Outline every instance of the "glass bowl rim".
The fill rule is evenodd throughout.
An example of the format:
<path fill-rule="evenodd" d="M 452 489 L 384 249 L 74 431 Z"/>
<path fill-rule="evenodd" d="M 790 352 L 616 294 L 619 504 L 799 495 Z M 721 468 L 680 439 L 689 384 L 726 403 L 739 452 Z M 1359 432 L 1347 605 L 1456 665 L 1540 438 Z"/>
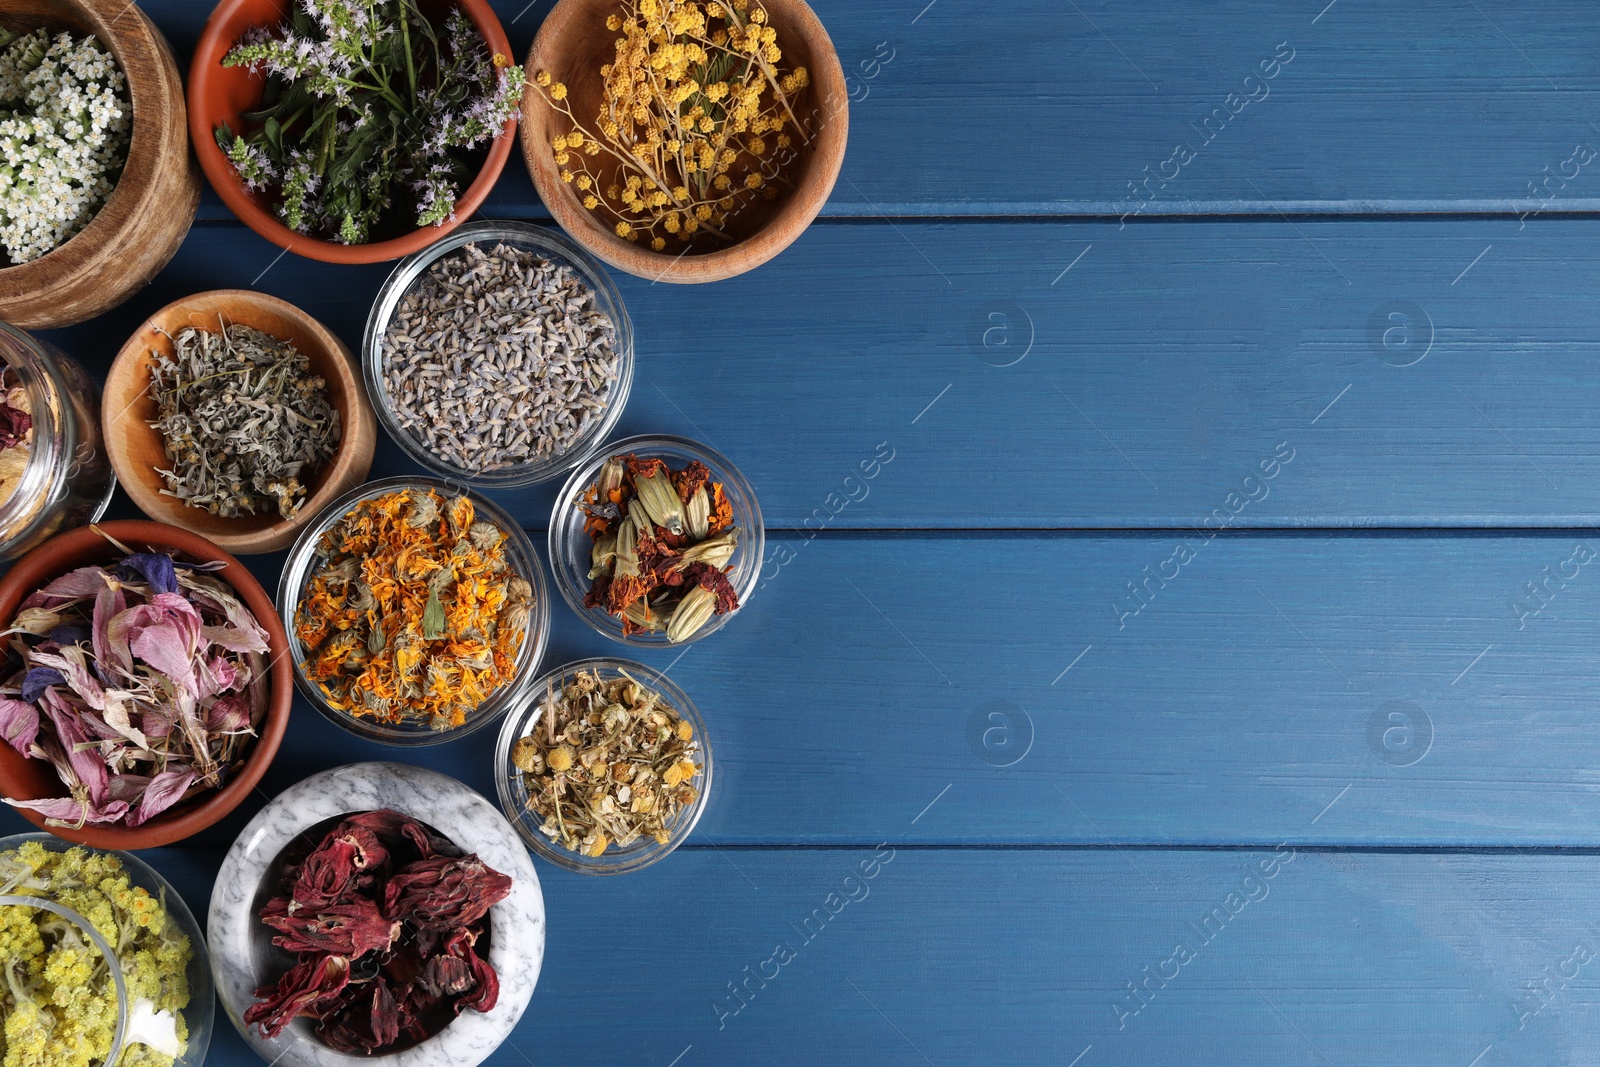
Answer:
<path fill-rule="evenodd" d="M 631 647 L 650 648 L 683 647 L 715 634 L 745 609 L 758 586 L 765 546 L 765 526 L 758 499 L 748 478 L 720 451 L 704 443 L 680 435 L 661 433 L 636 435 L 609 441 L 572 470 L 556 496 L 547 532 L 547 548 L 554 583 L 571 610 L 598 634 Z M 584 607 L 584 590 L 571 575 L 581 568 L 566 556 L 558 542 L 573 524 L 578 510 L 572 501 L 597 474 L 600 466 L 612 456 L 629 452 L 647 453 L 652 446 L 663 446 L 698 458 L 719 475 L 716 480 L 730 482 L 749 502 L 750 527 L 737 547 L 740 552 L 748 551 L 749 569 L 733 583 L 740 602 L 737 609 L 714 619 L 683 641 L 669 642 L 662 635 L 623 634 L 621 623 L 608 613 Z"/>
<path fill-rule="evenodd" d="M 282 567 L 275 600 L 286 634 L 295 690 L 323 716 L 353 736 L 397 748 L 417 748 L 446 743 L 474 733 L 502 716 L 518 703 L 543 659 L 548 644 L 551 618 L 548 591 L 535 545 L 527 533 L 504 509 L 472 487 L 433 475 L 402 475 L 365 482 L 333 501 L 299 532 Z M 329 707 L 324 696 L 306 676 L 301 664 L 304 651 L 292 624 L 302 588 L 311 576 L 317 541 L 358 502 L 387 492 L 407 488 L 430 488 L 445 494 L 465 495 L 472 500 L 476 513 L 486 512 L 506 532 L 511 548 L 527 557 L 528 573 L 522 575 L 533 587 L 535 602 L 522 648 L 527 661 L 507 686 L 489 695 L 486 705 L 501 705 L 487 714 L 478 714 L 485 705 L 479 705 L 463 725 L 442 731 L 410 732 L 385 724 L 370 723 Z"/>
<path fill-rule="evenodd" d="M 635 367 L 635 344 L 632 322 L 620 292 L 601 261 L 558 229 L 525 221 L 480 219 L 466 224 L 397 262 L 374 296 L 361 339 L 360 360 L 362 377 L 370 402 L 380 424 L 403 452 L 433 475 L 478 489 L 499 490 L 523 488 L 554 480 L 585 461 L 615 429 L 630 396 Z M 526 463 L 498 472 L 472 472 L 450 465 L 399 425 L 381 377 L 382 337 L 406 293 L 435 261 L 467 244 L 498 239 L 566 260 L 604 303 L 615 327 L 618 370 L 600 418 L 592 422 L 584 437 L 565 455 L 540 463 Z"/>
<path fill-rule="evenodd" d="M 0 852 L 8 851 L 30 841 L 37 841 L 51 851 L 64 852 L 74 849 L 115 856 L 128 872 L 134 885 L 143 883 L 160 891 L 162 903 L 170 915 L 176 912 L 185 935 L 191 938 L 191 961 L 186 970 L 197 969 L 203 979 L 204 999 L 203 1012 L 196 1008 L 197 991 L 191 986 L 190 1004 L 181 1010 L 190 1035 L 191 1046 L 177 1063 L 183 1067 L 199 1067 L 206 1061 L 214 1031 L 217 995 L 206 929 L 171 882 L 153 866 L 130 851 L 78 844 L 43 831 L 27 831 L 0 836 Z M 116 1040 L 112 1050 L 118 1054 L 107 1058 L 107 1063 L 115 1063 L 127 1049 L 123 1038 L 127 1016 L 132 1012 L 132 999 L 119 975 L 115 982 L 119 995 L 119 1006 L 124 1009 L 119 1016 Z M 87 930 L 93 929 L 87 918 L 68 906 L 52 900 L 47 902 L 77 917 L 74 921 Z M 204 1046 L 197 1049 L 192 1046 L 193 1035 L 202 1031 L 205 1037 Z M 101 950 L 112 948 L 107 942 Z M 7 901 L 14 906 L 16 898 Z"/>
<path fill-rule="evenodd" d="M 504 718 L 495 746 L 493 771 L 496 793 L 503 814 L 533 854 L 571 872 L 600 876 L 619 875 L 641 870 L 672 854 L 693 832 L 709 803 L 714 773 L 712 746 L 704 719 L 688 694 L 662 671 L 639 662 L 615 656 L 594 656 L 566 662 L 540 676 L 526 695 L 526 702 Z M 517 774 L 510 766 L 510 748 L 524 735 L 524 729 L 537 722 L 543 702 L 540 689 L 580 670 L 625 671 L 669 700 L 674 710 L 692 726 L 702 764 L 702 780 L 696 802 L 679 817 L 679 823 L 666 845 L 653 843 L 634 853 L 617 852 L 618 862 L 600 863 L 604 856 L 591 858 L 569 851 L 545 837 L 514 802 L 511 784 Z"/>

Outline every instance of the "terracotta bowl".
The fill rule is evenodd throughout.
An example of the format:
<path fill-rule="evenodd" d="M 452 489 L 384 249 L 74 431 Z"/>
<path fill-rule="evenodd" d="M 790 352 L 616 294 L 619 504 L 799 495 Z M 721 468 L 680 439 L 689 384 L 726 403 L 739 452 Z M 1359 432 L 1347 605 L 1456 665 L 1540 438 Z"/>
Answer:
<path fill-rule="evenodd" d="M 51 252 L 27 263 L 12 266 L 0 253 L 0 319 L 27 329 L 55 328 L 83 321 L 122 303 L 160 271 L 175 254 L 196 215 L 201 176 L 188 146 L 183 90 L 169 44 L 137 6 L 124 0 L 0 0 L 0 24 L 10 29 L 69 28 L 81 34 L 91 32 L 111 52 L 126 78 L 134 116 L 126 165 L 110 197 L 85 228 Z"/>
<path fill-rule="evenodd" d="M 224 549 L 241 555 L 284 550 L 324 506 L 365 480 L 372 464 L 376 439 L 376 421 L 352 353 L 331 331 L 300 309 L 280 299 L 254 291 L 222 290 L 198 294 L 167 305 L 146 320 L 120 350 L 108 374 L 102 405 L 103 438 L 118 480 L 138 507 L 152 518 L 202 535 Z M 161 493 L 164 483 L 156 468 L 168 466 L 161 433 L 150 424 L 158 418 L 157 405 L 149 390 L 154 353 L 173 354 L 172 337 L 188 326 L 216 331 L 220 322 L 248 326 L 292 343 L 327 384 L 329 400 L 341 418 L 341 440 L 334 457 L 311 477 L 300 510 L 288 521 L 272 513 L 233 518 L 220 517 Z"/>
<path fill-rule="evenodd" d="M 197 796 L 132 829 L 115 824 L 89 825 L 80 829 L 46 826 L 44 816 L 30 810 L 16 809 L 24 818 L 62 839 L 97 848 L 132 850 L 164 846 L 191 836 L 224 819 L 255 789 L 277 753 L 287 727 L 293 692 L 292 665 L 284 654 L 288 639 L 270 598 L 242 563 L 200 536 L 167 525 L 141 520 L 122 520 L 76 529 L 53 538 L 18 561 L 0 581 L 0 618 L 9 623 L 23 600 L 54 578 L 77 567 L 114 561 L 121 554 L 98 530 L 135 550 L 169 551 L 195 562 L 221 561 L 227 565 L 215 574 L 232 587 L 268 633 L 271 652 L 267 711 L 242 769 L 220 790 Z M 49 762 L 22 757 L 9 746 L 0 742 L 0 795 L 16 799 L 36 799 L 68 795 Z"/>
<path fill-rule="evenodd" d="M 256 233 L 280 247 L 312 259 L 336 263 L 374 263 L 397 259 L 427 247 L 470 217 L 484 202 L 510 156 L 516 120 L 509 121 L 492 143 L 477 178 L 459 195 L 454 217 L 440 225 L 421 228 L 392 239 L 350 246 L 297 233 L 278 220 L 268 195 L 247 190 L 215 140 L 214 129 L 224 123 L 237 132 L 246 128 L 240 114 L 258 108 L 267 79 L 240 68 L 224 68 L 221 61 L 246 31 L 255 26 L 276 25 L 288 19 L 296 0 L 222 0 L 212 13 L 199 38 L 191 64 L 188 90 L 189 132 L 206 178 L 229 208 Z M 511 47 L 487 0 L 450 0 L 464 11 L 493 52 L 510 57 Z M 421 0 L 424 13 L 446 7 L 442 0 Z"/>
<path fill-rule="evenodd" d="M 682 283 L 712 282 L 741 274 L 773 258 L 797 238 L 820 212 L 836 181 L 842 165 L 848 133 L 848 94 L 837 54 L 821 22 L 803 0 L 761 0 L 783 52 L 782 67 L 806 66 L 812 83 L 794 98 L 793 109 L 813 130 L 809 146 L 796 138 L 796 155 L 782 170 L 795 185 L 775 201 L 756 200 L 742 210 L 735 232 L 737 243 L 684 254 L 670 243 L 661 253 L 618 236 L 600 215 L 583 208 L 577 188 L 563 182 L 550 145 L 554 137 L 571 132 L 571 124 L 531 83 L 540 70 L 567 85 L 572 112 L 592 128 L 592 117 L 599 112 L 602 93 L 600 66 L 613 61 L 616 33 L 605 28 L 606 17 L 621 10 L 616 0 L 560 0 L 540 29 L 527 60 L 528 87 L 523 96 L 522 149 L 540 198 L 567 232 L 596 256 L 623 271 L 655 281 Z"/>

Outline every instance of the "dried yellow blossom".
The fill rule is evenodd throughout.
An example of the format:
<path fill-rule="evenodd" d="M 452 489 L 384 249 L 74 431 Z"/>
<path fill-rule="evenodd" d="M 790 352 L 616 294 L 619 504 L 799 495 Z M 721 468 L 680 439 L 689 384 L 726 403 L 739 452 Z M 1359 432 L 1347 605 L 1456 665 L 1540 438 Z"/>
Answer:
<path fill-rule="evenodd" d="M 539 71 L 533 83 L 569 124 L 569 130 L 551 141 L 564 180 L 577 185 L 584 208 L 607 218 L 618 235 L 663 251 L 669 234 L 686 244 L 704 237 L 721 245 L 737 239 L 739 214 L 760 195 L 772 200 L 791 184 L 776 152 L 793 148 L 793 138 L 769 140 L 760 135 L 792 127 L 808 142 L 811 130 L 798 119 L 794 97 L 810 83 L 804 68 L 782 71 L 779 36 L 760 0 L 623 0 L 603 24 L 613 34 L 611 61 L 599 66 L 600 102 L 593 117 L 573 113 L 566 85 Z"/>

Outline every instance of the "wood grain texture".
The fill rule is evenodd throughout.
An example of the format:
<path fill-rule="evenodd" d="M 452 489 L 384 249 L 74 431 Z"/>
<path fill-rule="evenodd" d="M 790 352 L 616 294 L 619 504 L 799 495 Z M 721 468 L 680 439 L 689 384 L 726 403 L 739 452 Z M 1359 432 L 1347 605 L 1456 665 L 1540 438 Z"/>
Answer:
<path fill-rule="evenodd" d="M 617 276 L 638 337 L 638 374 L 617 435 L 670 431 L 708 442 L 731 458 L 754 483 L 768 526 L 779 529 L 1193 527 L 1225 520 L 1232 527 L 1587 526 L 1600 523 L 1600 440 L 1593 413 L 1600 408 L 1600 322 L 1583 280 L 1600 270 L 1599 222 L 1436 221 L 1198 222 L 1116 227 L 1114 223 L 971 223 L 906 227 L 880 223 L 819 223 L 766 268 L 722 284 L 681 289 Z M 150 309 L 208 287 L 255 287 L 299 305 L 348 341 L 358 341 L 384 267 L 336 267 L 300 260 L 237 228 L 200 227 L 137 304 L 50 338 L 97 373 Z M 497 496 L 525 526 L 543 527 L 554 497 L 552 486 Z M 391 442 L 379 442 L 376 472 L 415 470 Z M 1261 465 L 1282 444 L 1296 453 L 1261 492 Z"/>
<path fill-rule="evenodd" d="M 718 758 L 715 790 L 694 839 L 724 845 L 861 844 L 894 818 L 894 843 L 972 846 L 1261 845 L 1287 840 L 1329 846 L 1492 848 L 1600 845 L 1600 742 L 1593 729 L 1593 694 L 1600 680 L 1592 639 L 1600 620 L 1600 569 L 1574 560 L 1577 542 L 1600 554 L 1600 535 L 1234 536 L 1189 542 L 1196 556 L 1163 586 L 1178 539 L 1142 535 L 832 536 L 775 539 L 769 581 L 721 633 L 688 649 L 636 650 L 685 689 L 704 716 Z M 341 732 L 298 702 L 292 731 L 263 784 L 264 797 L 324 768 L 395 753 Z M 492 730 L 430 750 L 424 762 L 494 796 Z M 557 603 L 546 665 L 617 652 Z M 276 585 L 281 555 L 247 561 L 268 589 Z M 243 815 L 196 841 L 223 848 L 243 825 Z M 1150 602 L 1132 615 L 1131 581 Z"/>
<path fill-rule="evenodd" d="M 0 319 L 24 328 L 41 329 L 83 321 L 127 300 L 175 255 L 194 218 L 199 197 L 199 170 L 188 147 L 183 91 L 171 49 L 157 27 L 134 4 L 120 0 L 6 0 L 0 8 L 0 20 L 18 29 L 65 24 L 94 35 L 112 54 L 126 78 L 133 116 L 127 159 L 110 197 L 85 228 L 53 251 L 28 263 L 0 268 Z"/>
<path fill-rule="evenodd" d="M 1594 979 L 1593 856 L 1345 854 L 1266 852 L 1053 852 L 877 851 L 870 845 L 843 851 L 726 851 L 686 848 L 664 863 L 629 878 L 599 880 L 539 867 L 550 923 L 545 965 L 530 1010 L 488 1067 L 608 1063 L 809 1065 L 842 1061 L 899 1065 L 1012 1063 L 1144 1067 L 1322 1067 L 1351 1064 L 1586 1064 L 1600 1055 Z M 205 904 L 218 854 L 166 849 L 150 857 L 197 909 Z M 210 1062 L 230 1065 L 256 1062 L 220 1017 Z M 599 949 L 640 928 L 640 899 L 650 900 L 648 935 L 629 937 L 626 966 Z M 623 1005 L 602 1025 L 583 1025 L 597 1003 Z M 751 991 L 735 1015 L 729 981 Z M 787 963 L 770 963 L 780 943 L 793 951 Z M 1180 942 L 1191 951 L 1187 963 L 1170 963 Z"/>
<path fill-rule="evenodd" d="M 365 480 L 371 468 L 378 430 L 360 371 L 349 348 L 317 320 L 285 300 L 249 290 L 215 290 L 186 297 L 153 313 L 123 345 L 106 375 L 103 405 L 105 446 L 121 487 L 144 513 L 156 519 L 200 534 L 230 553 L 243 554 L 284 551 L 325 506 Z M 332 458 L 305 478 L 306 493 L 294 518 L 284 520 L 274 512 L 226 519 L 165 494 L 166 481 L 157 471 L 171 468 L 162 435 L 152 424 L 161 416 L 150 391 L 151 369 L 157 355 L 174 356 L 174 338 L 187 327 L 216 333 L 223 325 L 249 327 L 288 342 L 308 360 L 309 372 L 325 381 L 329 403 L 339 416 L 340 442 Z"/>
<path fill-rule="evenodd" d="M 1600 209 L 1600 178 L 1592 165 L 1569 177 L 1561 166 L 1579 142 L 1600 148 L 1592 127 L 1600 97 L 1599 10 L 1582 0 L 1527 5 L 1508 0 L 1419 0 L 1401 5 L 1351 0 L 1288 6 L 1265 0 L 1230 0 L 1200 5 L 1171 0 L 1128 6 L 1108 0 L 1016 0 L 1003 6 L 927 0 L 817 0 L 814 7 L 838 50 L 851 103 L 852 143 L 824 216 L 1033 215 L 1121 215 L 1154 198 L 1144 215 L 1517 212 L 1576 213 Z M 147 4 L 186 58 L 213 5 L 207 0 L 155 0 Z M 486 215 L 545 215 L 522 168 L 511 166 L 487 202 Z M 551 3 L 494 0 L 516 56 L 524 56 Z M 1260 66 L 1284 42 L 1295 57 L 1264 83 Z M 230 218 L 227 209 L 208 192 L 202 218 Z M 1195 151 L 1191 163 L 1166 165 L 1180 142 Z M 1228 96 L 1259 98 L 1233 115 Z M 1209 127 L 1204 122 L 1219 107 L 1230 117 Z"/>

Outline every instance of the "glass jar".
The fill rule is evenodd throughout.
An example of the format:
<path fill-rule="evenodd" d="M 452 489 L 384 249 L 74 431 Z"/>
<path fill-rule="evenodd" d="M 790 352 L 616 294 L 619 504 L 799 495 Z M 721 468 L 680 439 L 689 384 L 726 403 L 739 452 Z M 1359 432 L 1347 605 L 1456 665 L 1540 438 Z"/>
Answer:
<path fill-rule="evenodd" d="M 28 455 L 14 475 L 6 469 L 0 483 L 0 560 L 12 560 L 61 530 L 97 521 L 108 507 L 116 482 L 102 444 L 100 388 L 81 367 L 54 347 L 0 321 L 0 383 L 32 417 Z"/>
<path fill-rule="evenodd" d="M 116 1020 L 105 1065 L 115 1065 L 130 1046 L 144 1043 L 153 1048 L 174 1039 L 170 1020 L 164 1022 L 151 1004 L 130 991 L 128 977 L 136 974 L 129 959 L 119 959 L 115 949 L 81 913 L 57 898 L 56 888 L 17 882 L 17 876 L 28 872 L 3 863 L 3 857 L 32 841 L 52 852 L 63 853 L 76 848 L 93 855 L 112 855 L 121 863 L 131 886 L 142 888 L 165 908 L 169 923 L 189 941 L 191 954 L 185 973 L 190 1001 L 180 1011 L 188 1036 L 178 1047 L 173 1067 L 199 1067 L 205 1060 L 213 1028 L 214 996 L 208 951 L 201 929 L 175 889 L 154 869 L 127 852 L 106 852 L 73 845 L 45 833 L 29 833 L 0 838 L 0 909 L 14 908 L 48 912 L 73 927 L 103 960 L 114 962 L 109 974 L 116 1003 Z"/>

